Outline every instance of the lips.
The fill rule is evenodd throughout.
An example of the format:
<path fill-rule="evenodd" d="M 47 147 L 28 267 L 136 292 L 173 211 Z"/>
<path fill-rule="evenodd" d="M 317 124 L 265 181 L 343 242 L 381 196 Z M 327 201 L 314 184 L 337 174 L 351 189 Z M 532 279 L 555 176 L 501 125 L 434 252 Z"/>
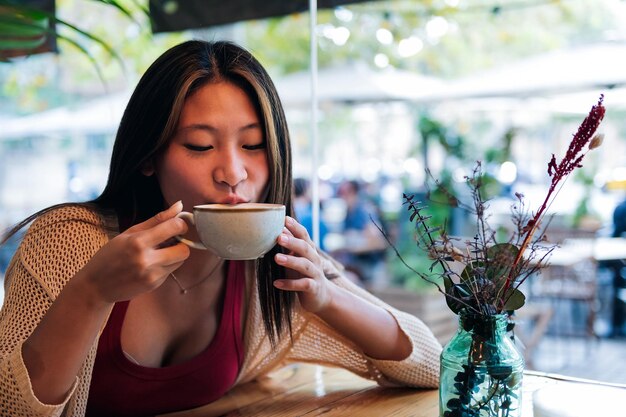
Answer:
<path fill-rule="evenodd" d="M 223 204 L 234 205 L 236 204 L 245 203 L 249 201 L 245 199 L 244 198 L 234 194 L 232 194 L 230 195 L 224 199 L 216 201 L 218 202 L 216 203 Z"/>

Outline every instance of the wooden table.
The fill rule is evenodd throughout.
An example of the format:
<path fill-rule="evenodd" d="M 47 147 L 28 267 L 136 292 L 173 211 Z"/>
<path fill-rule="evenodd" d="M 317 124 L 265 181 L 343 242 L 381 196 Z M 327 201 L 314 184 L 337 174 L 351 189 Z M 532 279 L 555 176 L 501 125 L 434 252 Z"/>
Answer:
<path fill-rule="evenodd" d="M 168 417 L 255 416 L 290 417 L 295 416 L 338 416 L 381 417 L 386 416 L 403 417 L 438 417 L 438 391 L 403 388 L 382 388 L 345 370 L 307 364 L 295 364 L 276 371 L 259 381 L 238 386 L 218 401 L 196 409 L 162 416 Z M 532 394 L 538 389 L 555 384 L 587 383 L 596 386 L 611 385 L 601 383 L 533 372 L 529 372 L 524 376 L 523 391 L 523 417 L 532 417 Z"/>

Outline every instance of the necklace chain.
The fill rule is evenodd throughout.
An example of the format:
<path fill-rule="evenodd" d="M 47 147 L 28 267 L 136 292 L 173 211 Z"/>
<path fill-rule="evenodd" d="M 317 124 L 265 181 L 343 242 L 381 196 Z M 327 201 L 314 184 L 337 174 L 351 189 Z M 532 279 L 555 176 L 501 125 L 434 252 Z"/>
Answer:
<path fill-rule="evenodd" d="M 206 276 L 199 281 L 185 288 L 174 274 L 172 271 L 170 275 L 179 288 L 182 295 L 186 294 L 190 290 L 204 283 L 207 279 L 211 277 L 218 267 L 223 264 L 223 260 L 219 260 L 216 264 Z"/>

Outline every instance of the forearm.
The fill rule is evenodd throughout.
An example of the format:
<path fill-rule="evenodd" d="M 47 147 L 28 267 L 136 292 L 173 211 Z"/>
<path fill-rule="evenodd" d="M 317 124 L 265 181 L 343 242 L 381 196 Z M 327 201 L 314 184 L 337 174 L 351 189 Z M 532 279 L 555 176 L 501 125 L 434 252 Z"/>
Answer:
<path fill-rule="evenodd" d="M 24 363 L 28 371 L 34 393 L 41 402 L 47 404 L 58 404 L 62 402 L 71 388 L 94 342 L 110 311 L 111 304 L 97 302 L 81 282 L 79 272 L 64 288 L 31 335 L 22 346 L 22 352 Z"/>
<path fill-rule="evenodd" d="M 361 348 L 365 354 L 375 359 L 392 360 L 402 360 L 409 356 L 412 350 L 411 342 L 401 329 L 392 315 L 386 310 L 367 301 L 336 285 L 331 285 L 332 291 L 331 301 L 327 307 L 317 313 L 319 317 L 341 334 Z"/>

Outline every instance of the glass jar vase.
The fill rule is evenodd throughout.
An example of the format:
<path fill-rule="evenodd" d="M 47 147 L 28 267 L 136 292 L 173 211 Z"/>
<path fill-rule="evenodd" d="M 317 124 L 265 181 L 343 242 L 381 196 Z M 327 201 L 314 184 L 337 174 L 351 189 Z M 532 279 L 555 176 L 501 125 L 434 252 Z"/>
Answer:
<path fill-rule="evenodd" d="M 524 359 L 507 334 L 508 314 L 488 315 L 473 314 L 463 311 L 459 315 L 459 329 L 442 351 L 441 358 L 441 369 L 439 389 L 439 417 L 521 417 L 521 393 Z"/>

